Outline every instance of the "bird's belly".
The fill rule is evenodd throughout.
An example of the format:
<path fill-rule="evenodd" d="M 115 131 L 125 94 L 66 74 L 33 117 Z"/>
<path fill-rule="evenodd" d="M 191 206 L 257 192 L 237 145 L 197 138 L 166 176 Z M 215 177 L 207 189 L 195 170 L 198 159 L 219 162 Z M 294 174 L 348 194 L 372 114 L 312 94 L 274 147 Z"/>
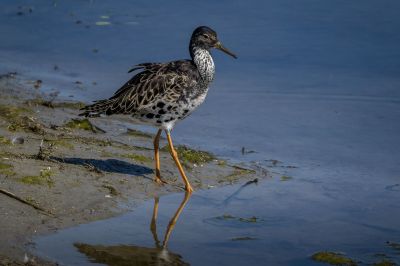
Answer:
<path fill-rule="evenodd" d="M 158 102 L 152 106 L 143 110 L 139 113 L 135 114 L 133 117 L 140 121 L 142 123 L 148 124 L 165 129 L 169 130 L 173 128 L 176 122 L 182 120 L 192 113 L 197 107 L 203 103 L 206 97 L 206 94 L 202 94 L 195 98 L 188 100 L 171 103 L 165 102 Z"/>

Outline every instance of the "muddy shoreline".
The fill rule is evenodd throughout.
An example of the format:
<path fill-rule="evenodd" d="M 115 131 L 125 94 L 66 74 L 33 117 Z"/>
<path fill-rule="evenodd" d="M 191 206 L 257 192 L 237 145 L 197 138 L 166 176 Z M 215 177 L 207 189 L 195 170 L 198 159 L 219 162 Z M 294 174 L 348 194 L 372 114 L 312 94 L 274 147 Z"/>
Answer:
<path fill-rule="evenodd" d="M 161 149 L 161 166 L 162 176 L 169 184 L 161 186 L 153 182 L 153 162 L 152 135 L 134 130 L 128 130 L 126 121 L 117 117 L 82 120 L 77 116 L 82 103 L 60 100 L 53 96 L 40 92 L 40 81 L 26 81 L 14 73 L 0 76 L 0 92 L 2 96 L 0 100 L 0 189 L 11 193 L 26 203 L 17 200 L 4 193 L 0 193 L 0 203 L 1 222 L 0 265 L 52 265 L 57 262 L 45 262 L 30 255 L 28 251 L 35 246 L 30 241 L 35 235 L 52 233 L 60 229 L 118 215 L 134 208 L 145 200 L 158 195 L 183 191 L 181 180 L 167 148 Z M 209 154 L 180 146 L 179 151 L 192 184 L 195 190 L 205 189 L 252 180 L 267 175 L 258 171 L 237 165 L 232 165 Z M 166 147 L 166 140 L 161 139 L 161 147 Z"/>

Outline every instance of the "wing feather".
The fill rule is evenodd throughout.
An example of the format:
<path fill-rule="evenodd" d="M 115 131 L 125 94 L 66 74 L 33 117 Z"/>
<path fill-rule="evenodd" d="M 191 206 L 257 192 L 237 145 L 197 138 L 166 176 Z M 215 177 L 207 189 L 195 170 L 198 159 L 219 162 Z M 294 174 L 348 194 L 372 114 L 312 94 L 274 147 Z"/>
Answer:
<path fill-rule="evenodd" d="M 183 60 L 179 61 L 175 61 L 163 64 L 157 63 L 145 63 L 137 65 L 129 71 L 142 70 L 134 76 L 119 89 L 115 93 L 112 97 L 107 100 L 102 100 L 94 103 L 83 108 L 84 112 L 81 115 L 92 116 L 103 113 L 108 115 L 113 114 L 133 114 L 139 112 L 143 109 L 150 108 L 160 100 L 173 103 L 179 101 L 181 95 L 195 86 L 199 77 L 196 69 L 191 60 Z"/>

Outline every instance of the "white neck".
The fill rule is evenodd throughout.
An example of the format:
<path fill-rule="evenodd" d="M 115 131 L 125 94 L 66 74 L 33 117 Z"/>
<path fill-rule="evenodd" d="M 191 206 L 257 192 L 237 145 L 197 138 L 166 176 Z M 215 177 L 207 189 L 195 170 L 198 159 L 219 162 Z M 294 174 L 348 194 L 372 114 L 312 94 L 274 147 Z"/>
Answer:
<path fill-rule="evenodd" d="M 205 49 L 201 48 L 195 48 L 193 52 L 193 60 L 197 67 L 200 74 L 204 82 L 210 83 L 214 78 L 215 68 L 213 60 L 209 51 Z"/>

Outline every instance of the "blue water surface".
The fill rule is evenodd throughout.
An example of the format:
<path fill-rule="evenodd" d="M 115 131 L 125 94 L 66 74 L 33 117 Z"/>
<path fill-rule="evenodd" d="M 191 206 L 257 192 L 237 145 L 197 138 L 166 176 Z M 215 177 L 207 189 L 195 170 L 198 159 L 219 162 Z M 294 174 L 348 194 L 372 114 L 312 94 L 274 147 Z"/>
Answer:
<path fill-rule="evenodd" d="M 288 181 L 272 180 L 250 189 L 249 200 L 235 202 L 229 212 L 260 217 L 265 221 L 258 227 L 237 229 L 205 222 L 208 218 L 224 214 L 225 210 L 208 203 L 202 208 L 202 198 L 209 202 L 219 194 L 232 192 L 236 187 L 200 192 L 192 197 L 171 239 L 171 247 L 191 263 L 223 264 L 266 261 L 294 265 L 302 264 L 316 250 L 326 249 L 342 251 L 367 261 L 371 252 L 386 247 L 385 241 L 400 241 L 400 190 L 400 33 L 400 2 L 393 0 L 317 1 L 313 0 L 225 1 L 98 1 L 2 0 L 0 12 L 0 72 L 16 71 L 24 77 L 43 80 L 43 90 L 60 92 L 60 97 L 91 101 L 111 96 L 132 75 L 127 73 L 132 65 L 143 62 L 161 62 L 188 57 L 188 43 L 192 30 L 199 25 L 208 25 L 217 31 L 222 42 L 240 57 L 235 60 L 217 51 L 213 52 L 217 73 L 206 101 L 193 115 L 176 126 L 173 135 L 177 142 L 208 150 L 234 162 L 256 163 L 268 169 L 272 160 L 280 160 L 283 164 L 299 167 L 294 170 L 270 169 L 294 177 Z M 147 230 L 148 225 L 130 222 L 131 227 L 115 226 L 119 231 L 111 240 L 107 237 L 97 238 L 95 243 L 128 243 L 140 245 L 148 244 L 144 238 L 123 240 L 124 231 Z M 131 218 L 144 212 L 151 207 L 149 202 L 139 210 L 115 220 L 118 225 Z M 232 242 L 229 238 L 243 233 L 255 235 L 259 240 Z M 172 195 L 165 199 L 179 205 L 181 195 Z M 99 222 L 92 226 L 108 226 L 108 222 Z M 255 153 L 242 154 L 242 147 Z M 93 235 L 84 235 L 89 243 Z M 215 239 L 204 233 L 209 230 Z M 58 237 L 69 235 L 61 232 Z"/>

